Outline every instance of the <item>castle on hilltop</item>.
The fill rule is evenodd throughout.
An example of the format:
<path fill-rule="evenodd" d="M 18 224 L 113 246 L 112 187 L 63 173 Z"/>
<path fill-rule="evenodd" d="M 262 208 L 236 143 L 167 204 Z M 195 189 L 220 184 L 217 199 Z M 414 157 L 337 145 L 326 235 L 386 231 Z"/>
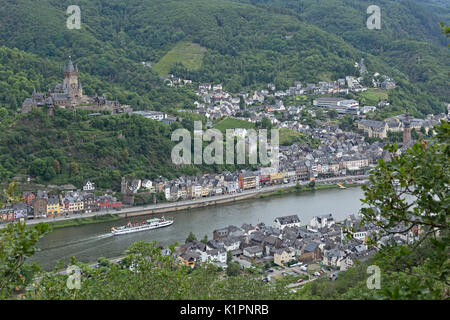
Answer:
<path fill-rule="evenodd" d="M 132 108 L 128 105 L 122 105 L 117 101 L 110 101 L 106 99 L 105 94 L 101 96 L 87 96 L 83 95 L 83 89 L 80 81 L 78 77 L 78 66 L 73 64 L 70 56 L 69 61 L 64 67 L 64 78 L 62 83 L 56 84 L 53 91 L 49 89 L 47 94 L 39 93 L 34 91 L 31 97 L 26 99 L 25 100 L 22 105 L 22 113 L 28 113 L 34 108 L 47 107 L 47 111 L 49 115 L 54 115 L 54 108 L 57 107 L 68 109 L 80 109 L 96 111 L 109 111 L 114 114 L 121 113 L 132 113 Z"/>

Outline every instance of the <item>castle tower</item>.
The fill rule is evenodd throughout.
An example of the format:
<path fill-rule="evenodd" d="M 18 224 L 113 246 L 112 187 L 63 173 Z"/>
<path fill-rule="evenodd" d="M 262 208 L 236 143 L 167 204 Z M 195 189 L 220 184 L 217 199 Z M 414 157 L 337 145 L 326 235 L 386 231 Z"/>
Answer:
<path fill-rule="evenodd" d="M 69 60 L 67 65 L 64 68 L 64 79 L 63 83 L 64 87 L 67 91 L 72 97 L 73 98 L 81 98 L 82 96 L 82 87 L 80 81 L 79 83 L 78 74 L 78 67 L 73 65 L 72 61 L 70 56 L 69 55 Z"/>
<path fill-rule="evenodd" d="M 121 180 L 121 192 L 122 194 L 126 194 L 128 189 L 128 185 L 127 181 L 125 177 L 122 177 Z"/>
<path fill-rule="evenodd" d="M 403 145 L 404 147 L 411 142 L 411 125 L 409 116 L 408 107 L 406 107 L 405 119 L 403 122 Z"/>
<path fill-rule="evenodd" d="M 121 192 L 123 195 L 123 201 L 122 203 L 126 205 L 133 205 L 134 203 L 134 195 L 130 190 L 128 187 L 128 179 L 127 179 L 124 177 L 122 177 L 121 180 Z"/>

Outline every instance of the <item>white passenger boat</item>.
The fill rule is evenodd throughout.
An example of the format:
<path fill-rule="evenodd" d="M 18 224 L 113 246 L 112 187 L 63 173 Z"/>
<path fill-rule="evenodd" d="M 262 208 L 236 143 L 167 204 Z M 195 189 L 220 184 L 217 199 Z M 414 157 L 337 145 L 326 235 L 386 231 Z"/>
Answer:
<path fill-rule="evenodd" d="M 130 221 L 126 226 L 112 227 L 110 232 L 114 235 L 119 235 L 132 233 L 136 232 L 149 230 L 164 227 L 169 226 L 173 223 L 173 219 L 166 219 L 163 217 L 161 218 L 156 218 L 147 220 L 142 222 L 138 222 L 133 224 Z"/>

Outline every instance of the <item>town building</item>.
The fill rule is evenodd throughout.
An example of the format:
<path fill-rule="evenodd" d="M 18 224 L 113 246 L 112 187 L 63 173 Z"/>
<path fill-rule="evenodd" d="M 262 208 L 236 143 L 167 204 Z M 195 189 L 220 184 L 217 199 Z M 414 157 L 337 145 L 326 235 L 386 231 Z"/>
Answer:
<path fill-rule="evenodd" d="M 298 215 L 291 215 L 289 216 L 277 217 L 274 221 L 274 227 L 279 229 L 282 230 L 287 227 L 300 227 L 300 220 L 298 217 Z"/>

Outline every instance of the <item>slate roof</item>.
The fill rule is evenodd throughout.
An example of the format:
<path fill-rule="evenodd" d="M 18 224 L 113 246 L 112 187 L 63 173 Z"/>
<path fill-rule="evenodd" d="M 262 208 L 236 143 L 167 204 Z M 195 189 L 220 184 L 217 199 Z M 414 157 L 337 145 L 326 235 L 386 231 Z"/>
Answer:
<path fill-rule="evenodd" d="M 315 242 L 311 242 L 307 243 L 304 249 L 304 251 L 308 252 L 312 252 L 315 251 L 318 246 L 319 245 Z"/>
<path fill-rule="evenodd" d="M 291 216 L 286 216 L 278 217 L 274 220 L 278 220 L 281 225 L 291 224 L 292 223 L 296 223 L 300 222 L 300 218 L 299 220 L 298 215 L 289 215 Z"/>

